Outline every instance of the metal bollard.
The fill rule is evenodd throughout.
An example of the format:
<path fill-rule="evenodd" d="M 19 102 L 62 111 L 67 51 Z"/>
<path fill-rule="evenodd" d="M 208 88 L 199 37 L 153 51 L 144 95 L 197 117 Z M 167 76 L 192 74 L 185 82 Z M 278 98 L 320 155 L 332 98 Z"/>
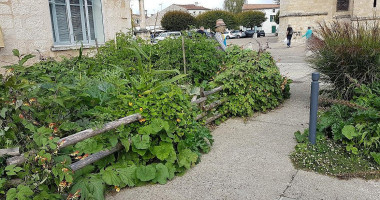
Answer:
<path fill-rule="evenodd" d="M 311 89 L 310 108 L 310 112 L 309 131 L 309 140 L 314 146 L 316 143 L 316 136 L 317 120 L 318 106 L 319 86 L 319 82 L 320 74 L 317 72 L 312 74 L 312 78 Z"/>

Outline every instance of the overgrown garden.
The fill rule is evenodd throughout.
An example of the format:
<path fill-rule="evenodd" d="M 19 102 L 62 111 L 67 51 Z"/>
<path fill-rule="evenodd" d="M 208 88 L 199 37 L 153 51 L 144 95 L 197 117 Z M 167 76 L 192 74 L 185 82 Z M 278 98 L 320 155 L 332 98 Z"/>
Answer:
<path fill-rule="evenodd" d="M 264 111 L 275 108 L 289 95 L 289 81 L 281 76 L 271 56 L 267 53 L 259 53 L 234 47 L 225 52 L 217 50 L 217 42 L 196 35 L 191 38 L 185 38 L 186 72 L 183 62 L 181 39 L 167 39 L 153 46 L 141 40 L 134 41 L 128 35 L 120 34 L 115 41 L 111 41 L 99 48 L 95 57 L 84 56 L 81 51 L 79 56 L 61 61 L 46 60 L 25 68 L 24 63 L 31 57 L 14 50 L 14 55 L 19 57 L 19 64 L 6 67 L 7 74 L 0 76 L 0 149 L 18 147 L 26 159 L 24 163 L 19 165 L 7 165 L 6 160 L 12 156 L 3 155 L 0 159 L 0 198 L 13 199 L 104 199 L 105 191 L 156 183 L 163 184 L 186 171 L 199 162 L 202 154 L 210 151 L 213 140 L 209 130 L 202 121 L 195 121 L 195 117 L 202 112 L 197 106 L 191 103 L 192 96 L 199 93 L 199 86 L 208 89 L 222 85 L 226 88 L 219 95 L 228 99 L 227 103 L 212 112 L 227 111 L 229 116 L 243 117 L 252 115 L 256 111 Z M 59 148 L 65 143 L 59 139 L 89 128 L 97 129 L 106 123 L 134 114 L 143 116 L 137 121 L 66 147 Z M 102 150 L 121 146 L 121 150 L 75 172 L 70 168 L 70 164 L 83 160 Z"/>
<path fill-rule="evenodd" d="M 298 132 L 294 135 L 299 143 L 296 147 L 296 151 L 291 155 L 296 167 L 343 178 L 359 177 L 366 178 L 380 178 L 380 39 L 379 22 L 363 24 L 358 22 L 346 23 L 336 21 L 330 24 L 323 23 L 319 25 L 317 36 L 313 40 L 310 47 L 314 54 L 310 60 L 316 70 L 322 73 L 324 82 L 328 83 L 331 87 L 324 91 L 321 97 L 321 104 L 326 110 L 319 115 L 317 131 L 317 145 L 310 145 L 307 139 L 308 129 L 304 133 Z"/>

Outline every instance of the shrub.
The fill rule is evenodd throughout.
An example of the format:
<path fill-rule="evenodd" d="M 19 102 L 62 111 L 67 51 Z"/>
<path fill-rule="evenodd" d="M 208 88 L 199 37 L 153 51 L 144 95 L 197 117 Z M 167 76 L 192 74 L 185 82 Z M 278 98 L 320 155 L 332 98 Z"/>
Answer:
<path fill-rule="evenodd" d="M 190 13 L 181 11 L 168 11 L 163 17 L 161 21 L 162 27 L 167 30 L 174 31 L 180 31 L 184 30 L 189 29 L 189 26 L 194 25 L 195 25 L 195 19 Z"/>
<path fill-rule="evenodd" d="M 194 33 L 192 33 L 193 37 L 185 37 L 186 66 L 188 75 L 187 80 L 192 83 L 198 85 L 204 81 L 208 81 L 219 71 L 224 59 L 225 54 L 226 53 L 217 49 L 219 45 L 216 41 Z M 152 57 L 152 61 L 156 69 L 162 69 L 166 70 L 171 69 L 176 69 L 184 72 L 182 44 L 182 38 L 178 38 L 176 39 L 166 39 L 153 46 Z"/>
<path fill-rule="evenodd" d="M 223 85 L 225 89 L 225 96 L 227 96 L 229 100 L 225 105 L 223 109 L 230 111 L 231 114 L 235 116 L 251 116 L 256 111 L 265 111 L 274 108 L 280 104 L 285 98 L 289 97 L 289 85 L 290 81 L 280 75 L 280 73 L 273 59 L 269 53 L 257 54 L 259 53 L 249 50 L 241 50 L 239 47 L 235 46 L 228 49 L 226 61 L 227 61 L 226 66 L 214 80 L 214 84 L 219 85 Z"/>
<path fill-rule="evenodd" d="M 380 34 L 379 23 L 378 21 L 373 24 L 365 23 L 345 23 L 336 21 L 330 24 L 324 23 L 319 23 L 319 28 L 316 32 L 317 37 L 314 40 L 311 45 L 311 50 L 315 53 L 310 62 L 314 65 L 312 66 L 323 74 L 325 80 L 333 84 L 335 94 L 349 100 L 353 94 L 353 89 L 355 85 L 352 81 L 356 81 L 360 84 L 370 84 L 380 80 Z"/>
<path fill-rule="evenodd" d="M 2 78 L 0 86 L 0 129 L 2 136 L 0 140 L 1 148 L 20 146 L 22 152 L 35 151 L 27 155 L 27 161 L 22 167 L 10 166 L 5 168 L 3 157 L 1 160 L 0 193 L 7 194 L 7 199 L 22 198 L 28 199 L 37 198 L 60 199 L 62 194 L 69 193 L 86 198 L 104 199 L 105 185 L 114 188 L 131 187 L 149 182 L 164 184 L 176 174 L 184 172 L 200 160 L 200 154 L 209 151 L 212 140 L 209 130 L 193 120 L 199 111 L 190 104 L 190 97 L 176 84 L 171 84 L 185 75 L 180 75 L 175 79 L 163 80 L 155 75 L 161 73 L 175 73 L 175 70 L 162 72 L 152 69 L 147 57 L 138 44 L 131 42 L 130 51 L 135 54 L 127 59 L 134 60 L 135 64 L 132 68 L 127 61 L 125 66 L 116 57 L 100 55 L 96 58 L 89 58 L 82 56 L 60 62 L 50 61 L 38 63 L 28 68 L 23 67 L 22 64 L 7 67 L 12 74 Z M 145 118 L 130 125 L 121 127 L 62 149 L 57 153 L 57 141 L 63 137 L 88 128 L 98 127 L 106 122 L 118 119 L 138 112 Z M 117 143 L 122 143 L 124 149 L 74 173 L 68 169 L 71 162 L 104 149 L 114 148 Z M 16 177 L 24 180 L 16 189 L 7 183 Z M 120 50 L 107 43 L 109 50 L 103 49 L 102 53 L 116 53 Z"/>
<path fill-rule="evenodd" d="M 260 11 L 247 11 L 245 12 L 239 13 L 237 17 L 239 24 L 245 27 L 253 28 L 256 26 L 261 26 L 262 23 L 266 21 L 265 13 L 264 13 Z"/>
<path fill-rule="evenodd" d="M 221 19 L 223 19 L 228 29 L 236 29 L 238 26 L 237 19 L 236 21 L 235 15 L 229 12 L 220 10 L 211 10 L 213 11 L 208 11 L 199 15 L 196 17 L 196 21 L 198 26 L 203 26 L 206 28 L 214 29 L 216 25 L 216 20 Z"/>

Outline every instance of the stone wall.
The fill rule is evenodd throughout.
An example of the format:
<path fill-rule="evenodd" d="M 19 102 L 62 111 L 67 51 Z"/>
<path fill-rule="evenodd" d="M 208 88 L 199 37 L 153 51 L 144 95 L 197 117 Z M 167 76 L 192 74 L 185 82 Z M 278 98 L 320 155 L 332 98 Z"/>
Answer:
<path fill-rule="evenodd" d="M 0 48 L 0 69 L 0 73 L 4 71 L 1 66 L 4 66 L 16 63 L 17 59 L 12 54 L 12 49 L 18 49 L 23 54 L 33 54 L 37 56 L 26 64 L 30 64 L 39 60 L 40 56 L 38 52 L 41 52 L 42 57 L 48 57 L 59 58 L 62 56 L 68 57 L 75 56 L 78 54 L 77 47 L 65 48 L 58 50 L 53 48 L 54 46 L 49 4 L 48 0 L 0 0 L 0 24 L 4 36 L 5 48 Z M 131 28 L 130 18 L 126 16 L 125 0 L 101 0 L 102 4 L 103 22 L 104 27 L 105 41 L 114 39 L 117 32 L 121 31 L 125 32 Z M 89 51 L 84 52 L 89 53 Z"/>
<path fill-rule="evenodd" d="M 379 9 L 373 8 L 373 0 L 350 0 L 349 8 L 348 11 L 337 11 L 337 0 L 307 0 L 309 1 L 301 0 L 281 0 L 280 9 L 280 24 L 278 32 L 279 32 L 279 40 L 283 40 L 286 36 L 286 31 L 288 24 L 291 24 L 295 32 L 300 32 L 301 35 L 305 34 L 308 26 L 316 28 L 318 22 L 330 22 L 334 20 L 345 20 L 349 21 L 353 20 L 357 18 L 364 20 L 372 20 L 374 15 L 380 17 Z M 296 37 L 295 40 L 300 39 Z M 377 7 L 380 7 L 378 4 Z"/>

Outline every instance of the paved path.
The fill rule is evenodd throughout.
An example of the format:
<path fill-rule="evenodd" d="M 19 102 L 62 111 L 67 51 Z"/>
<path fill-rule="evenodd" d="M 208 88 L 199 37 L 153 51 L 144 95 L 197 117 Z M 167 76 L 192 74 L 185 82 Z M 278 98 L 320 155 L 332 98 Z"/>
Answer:
<path fill-rule="evenodd" d="M 135 199 L 151 200 L 156 199 L 175 200 L 196 199 L 202 200 L 215 199 L 256 199 L 260 200 L 299 199 L 326 199 L 380 199 L 380 182 L 356 179 L 348 181 L 343 181 L 309 172 L 299 171 L 294 169 L 288 155 L 293 151 L 296 144 L 293 135 L 295 131 L 302 130 L 308 126 L 308 114 L 310 75 L 312 71 L 305 62 L 305 51 L 301 44 L 295 44 L 293 48 L 288 49 L 282 44 L 270 44 L 270 51 L 277 61 L 282 74 L 287 76 L 294 80 L 291 89 L 292 96 L 279 108 L 268 113 L 251 118 L 245 121 L 239 118 L 228 120 L 217 128 L 213 133 L 215 141 L 212 151 L 202 157 L 202 162 L 181 177 L 177 177 L 165 185 L 152 185 L 124 190 L 116 194 L 108 195 L 107 200 Z M 248 38 L 232 41 L 240 45 L 250 41 Z"/>

